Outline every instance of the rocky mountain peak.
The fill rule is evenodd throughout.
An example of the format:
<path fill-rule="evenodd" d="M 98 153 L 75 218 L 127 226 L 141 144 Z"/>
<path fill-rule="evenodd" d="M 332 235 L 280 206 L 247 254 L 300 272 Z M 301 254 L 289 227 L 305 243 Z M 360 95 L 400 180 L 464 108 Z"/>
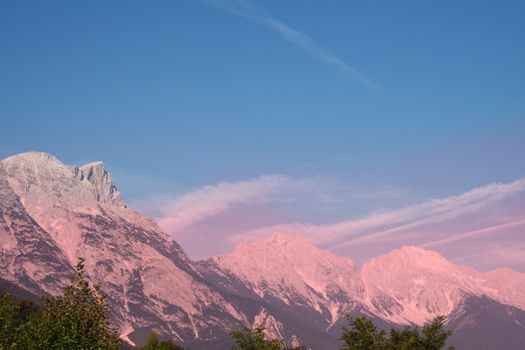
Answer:
<path fill-rule="evenodd" d="M 67 208 L 90 207 L 92 203 L 100 203 L 125 207 L 120 194 L 113 183 L 111 175 L 106 171 L 103 162 L 90 163 L 80 167 L 69 166 L 64 164 L 54 156 L 44 152 L 28 152 L 12 156 L 0 161 L 0 165 L 3 169 L 9 184 L 20 198 L 31 206 L 45 207 L 53 202 Z"/>
<path fill-rule="evenodd" d="M 272 235 L 265 239 L 264 243 L 267 245 L 285 245 L 290 243 L 303 245 L 310 246 L 314 246 L 311 240 L 304 236 L 298 235 L 288 234 L 277 232 L 272 234 Z"/>
<path fill-rule="evenodd" d="M 30 152 L 19 153 L 21 154 L 14 155 L 3 160 L 2 162 L 13 163 L 21 162 L 26 163 L 42 163 L 55 162 L 61 163 L 56 157 L 50 154 L 45 152 L 35 151 L 28 151 Z"/>
<path fill-rule="evenodd" d="M 119 206 L 124 206 L 120 193 L 114 184 L 113 184 L 111 175 L 106 171 L 104 163 L 100 161 L 96 161 L 85 165 L 78 168 L 78 176 L 81 181 L 87 181 L 93 185 L 94 189 L 94 194 L 98 202 L 109 203 Z"/>
<path fill-rule="evenodd" d="M 445 270 L 449 268 L 452 264 L 440 254 L 438 252 L 424 249 L 416 246 L 408 246 L 393 250 L 385 254 L 372 259 L 366 263 L 363 268 L 366 270 L 372 267 L 384 269 L 388 270 L 392 266 L 408 267 L 412 270 L 419 267 L 425 270 Z"/>

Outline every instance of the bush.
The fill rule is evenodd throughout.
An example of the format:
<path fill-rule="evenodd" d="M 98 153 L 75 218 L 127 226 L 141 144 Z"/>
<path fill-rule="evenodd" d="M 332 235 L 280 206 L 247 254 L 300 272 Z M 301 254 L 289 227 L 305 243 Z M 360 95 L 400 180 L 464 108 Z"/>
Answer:
<path fill-rule="evenodd" d="M 278 339 L 266 339 L 264 329 L 262 326 L 258 326 L 253 329 L 245 327 L 240 330 L 230 332 L 230 336 L 237 346 L 232 347 L 232 350 L 301 350 L 305 348 L 291 348 L 286 346 L 284 340 Z"/>
<path fill-rule="evenodd" d="M 110 325 L 107 315 L 107 308 L 104 296 L 97 287 L 91 287 L 85 276 L 84 259 L 79 259 L 76 266 L 76 273 L 62 295 L 43 298 L 43 305 L 40 310 L 27 303 L 17 303 L 9 296 L 3 296 L 0 303 L 0 349 L 47 349 L 54 350 L 71 349 L 94 350 L 115 350 L 120 348 L 121 342 L 118 336 L 117 330 Z"/>
<path fill-rule="evenodd" d="M 412 327 L 406 326 L 401 330 L 395 329 L 391 329 L 388 334 L 383 330 L 378 330 L 371 320 L 366 317 L 362 316 L 357 318 L 349 317 L 348 320 L 351 328 L 344 328 L 340 340 L 342 344 L 341 350 L 438 350 L 444 347 L 447 339 L 453 332 L 444 330 L 444 324 L 445 318 L 440 316 L 425 325 L 421 328 L 416 326 Z M 449 347 L 448 350 L 453 350 L 455 347 Z"/>
<path fill-rule="evenodd" d="M 161 341 L 159 337 L 159 335 L 154 332 L 152 332 L 148 338 L 146 344 L 140 349 L 145 350 L 183 350 L 185 349 L 175 344 L 170 341 Z"/>

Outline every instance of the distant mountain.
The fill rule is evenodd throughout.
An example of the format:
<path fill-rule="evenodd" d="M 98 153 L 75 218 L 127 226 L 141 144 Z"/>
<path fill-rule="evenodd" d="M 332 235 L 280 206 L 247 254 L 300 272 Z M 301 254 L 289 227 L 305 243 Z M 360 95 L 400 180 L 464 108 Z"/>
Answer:
<path fill-rule="evenodd" d="M 122 338 L 139 344 L 153 328 L 165 336 L 194 349 L 226 349 L 230 344 L 228 332 L 246 325 L 263 324 L 271 336 L 283 338 L 295 345 L 300 343 L 315 349 L 335 349 L 346 315 L 366 314 L 384 328 L 406 324 L 421 324 L 439 315 L 449 316 L 447 326 L 456 331 L 450 343 L 462 349 L 525 349 L 525 275 L 508 269 L 500 269 L 484 273 L 452 263 L 437 253 L 415 247 L 405 247 L 371 260 L 360 269 L 351 260 L 317 248 L 305 237 L 276 234 L 262 242 L 241 244 L 230 254 L 201 261 L 191 261 L 178 244 L 152 221 L 125 206 L 102 162 L 96 162 L 79 167 L 67 166 L 47 153 L 29 152 L 0 161 L 0 287 L 23 297 L 58 293 L 73 273 L 73 266 L 78 257 L 86 257 L 86 269 L 92 280 L 107 294 L 115 325 L 119 327 Z"/>
<path fill-rule="evenodd" d="M 339 334 L 341 326 L 345 324 L 345 315 L 367 314 L 385 327 L 407 324 L 421 325 L 437 316 L 450 316 L 449 327 L 459 329 L 453 340 L 463 345 L 468 344 L 470 334 L 459 326 L 477 314 L 469 328 L 473 332 L 483 330 L 483 334 L 492 340 L 483 342 L 483 347 L 471 347 L 479 349 L 501 349 L 500 344 L 493 340 L 501 339 L 501 326 L 505 324 L 490 318 L 490 312 L 483 311 L 489 306 L 501 314 L 510 309 L 505 322 L 512 325 L 518 339 L 525 334 L 525 324 L 520 321 L 524 311 L 525 275 L 511 270 L 503 269 L 481 273 L 470 268 L 456 265 L 435 252 L 415 247 L 406 247 L 392 251 L 369 261 L 359 271 L 350 259 L 340 257 L 316 247 L 304 237 L 276 234 L 262 242 L 241 244 L 229 255 L 209 259 L 208 263 L 217 274 L 227 277 L 229 282 L 221 282 L 225 286 L 240 285 L 236 293 L 246 295 L 246 288 L 255 296 L 279 307 L 280 313 L 286 311 L 292 315 L 301 315 L 301 319 L 335 335 Z M 525 342 L 519 343 L 523 347 Z"/>

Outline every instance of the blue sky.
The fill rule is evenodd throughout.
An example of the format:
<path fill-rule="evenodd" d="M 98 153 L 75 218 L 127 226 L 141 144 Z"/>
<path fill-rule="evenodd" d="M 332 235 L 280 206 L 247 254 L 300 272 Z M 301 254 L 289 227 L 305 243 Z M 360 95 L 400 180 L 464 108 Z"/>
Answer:
<path fill-rule="evenodd" d="M 366 214 L 384 208 L 395 209 L 437 198 L 444 198 L 495 182 L 510 183 L 525 176 L 525 7 L 524 1 L 365 1 L 249 1 L 235 0 L 182 1 L 18 1 L 0 3 L 0 158 L 28 150 L 48 151 L 67 163 L 76 164 L 103 159 L 127 200 L 155 216 L 158 193 L 173 198 L 222 182 L 237 183 L 267 176 L 281 176 L 310 184 L 278 198 L 279 205 L 265 205 L 266 214 L 254 214 L 261 222 L 271 210 L 273 222 L 300 221 L 322 223 Z M 262 206 L 261 200 L 244 206 Z"/>

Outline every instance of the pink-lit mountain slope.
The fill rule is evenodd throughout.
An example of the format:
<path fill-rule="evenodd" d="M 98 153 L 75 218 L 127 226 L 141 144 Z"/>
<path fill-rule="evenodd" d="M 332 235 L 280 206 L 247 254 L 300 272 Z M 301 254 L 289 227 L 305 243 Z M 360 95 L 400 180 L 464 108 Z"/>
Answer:
<path fill-rule="evenodd" d="M 435 252 L 416 247 L 406 247 L 392 251 L 369 261 L 359 270 L 351 260 L 320 249 L 303 237 L 276 234 L 261 243 L 242 243 L 230 254 L 210 259 L 224 272 L 234 275 L 256 294 L 262 297 L 277 299 L 287 305 L 298 302 L 302 305 L 325 316 L 327 322 L 334 324 L 353 308 L 360 306 L 382 319 L 399 324 L 421 324 L 440 315 L 448 315 L 468 296 L 487 296 L 501 303 L 525 310 L 525 275 L 511 270 L 504 269 L 481 273 L 467 267 L 456 265 Z"/>

